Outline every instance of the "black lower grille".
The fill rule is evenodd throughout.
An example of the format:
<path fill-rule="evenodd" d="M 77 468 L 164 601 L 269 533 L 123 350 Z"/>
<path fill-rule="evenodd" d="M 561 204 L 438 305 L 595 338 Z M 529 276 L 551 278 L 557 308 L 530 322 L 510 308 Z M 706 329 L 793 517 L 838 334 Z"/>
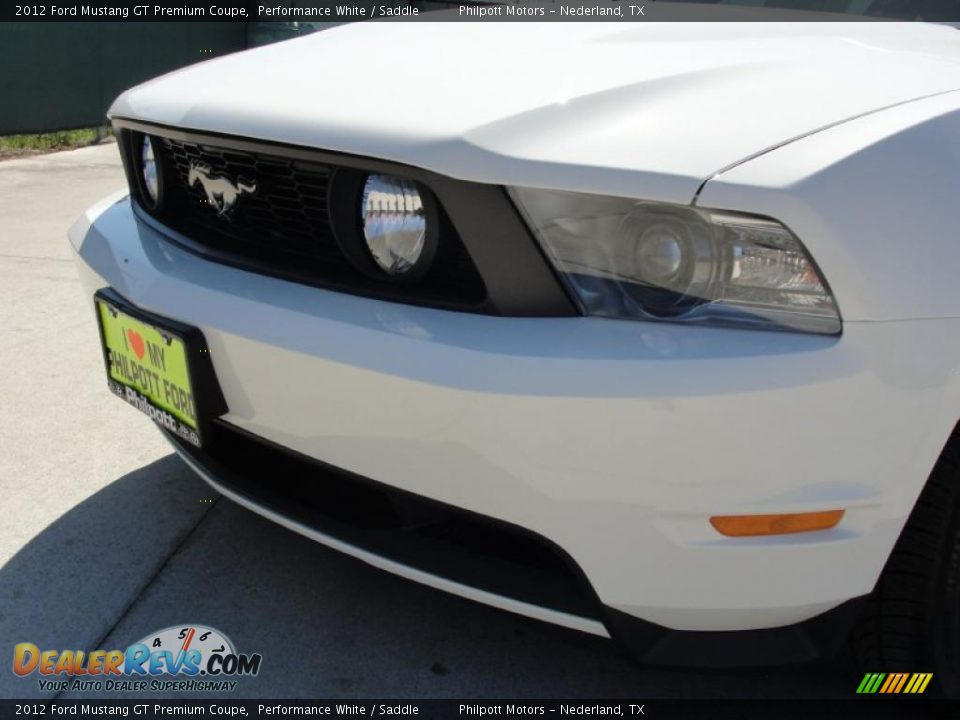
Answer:
<path fill-rule="evenodd" d="M 222 421 L 214 421 L 207 444 L 202 451 L 168 433 L 170 440 L 223 486 L 259 505 L 319 532 L 398 563 L 481 590 L 541 607 L 599 621 L 602 616 L 599 601 L 572 560 L 546 539 L 518 527 L 417 496 L 323 464 L 249 434 Z"/>
<path fill-rule="evenodd" d="M 414 284 L 401 284 L 373 278 L 355 268 L 340 249 L 334 234 L 331 213 L 359 213 L 359 202 L 344 203 L 346 207 L 328 207 L 328 187 L 337 165 L 264 152 L 257 152 L 151 135 L 164 178 L 164 198 L 159 209 L 150 213 L 163 224 L 181 234 L 194 247 L 223 262 L 254 271 L 355 294 L 467 311 L 487 312 L 485 284 L 442 206 L 439 213 L 439 242 L 436 256 L 430 270 Z M 204 186 L 195 180 L 197 168 L 213 177 L 225 177 L 238 186 L 256 186 L 255 192 L 241 193 L 233 209 L 223 214 L 209 202 Z M 136 158 L 137 134 L 131 134 L 128 147 L 132 157 Z"/>

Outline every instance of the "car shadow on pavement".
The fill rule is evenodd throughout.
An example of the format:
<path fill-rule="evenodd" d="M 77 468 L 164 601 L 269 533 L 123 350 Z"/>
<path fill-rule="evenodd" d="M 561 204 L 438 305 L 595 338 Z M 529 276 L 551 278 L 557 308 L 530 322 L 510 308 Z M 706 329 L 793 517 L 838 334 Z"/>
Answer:
<path fill-rule="evenodd" d="M 243 678 L 230 697 L 419 698 L 446 697 L 492 698 L 849 697 L 852 679 L 824 665 L 729 671 L 677 670 L 641 667 L 625 658 L 611 642 L 502 612 L 398 578 L 303 538 L 217 496 L 172 454 L 119 478 L 54 521 L 0 569 L 0 651 L 10 659 L 15 642 L 31 642 L 44 649 L 121 649 L 154 631 L 177 624 L 203 624 L 224 632 L 240 652 L 263 654 L 259 676 Z M 0 697 L 41 697 L 36 674 L 23 679 L 8 671 L 0 673 Z M 67 697 L 92 697 L 74 692 Z"/>
<path fill-rule="evenodd" d="M 194 476 L 175 455 L 166 456 L 114 481 L 61 516 L 33 538 L 0 569 L 0 646 L 4 655 L 12 652 L 14 643 L 31 642 L 43 648 L 94 649 L 212 505 L 198 502 L 200 494 L 211 495 L 204 483 Z M 27 685 L 36 689 L 35 679 L 28 682 L 8 671 L 0 673 L 0 698 L 26 694 Z"/>

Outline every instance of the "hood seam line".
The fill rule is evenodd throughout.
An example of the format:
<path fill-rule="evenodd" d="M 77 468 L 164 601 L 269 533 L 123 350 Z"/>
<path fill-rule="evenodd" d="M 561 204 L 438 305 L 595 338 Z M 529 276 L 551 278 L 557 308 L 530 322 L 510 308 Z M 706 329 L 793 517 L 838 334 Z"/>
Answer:
<path fill-rule="evenodd" d="M 890 104 L 835 121 L 801 134 L 786 139 L 726 165 L 715 171 L 702 180 L 696 190 L 691 201 L 691 206 L 698 206 L 699 199 L 706 185 L 720 175 L 769 153 L 793 143 L 850 122 L 895 108 L 917 102 L 953 93 L 960 92 L 960 88 L 952 88 Z"/>

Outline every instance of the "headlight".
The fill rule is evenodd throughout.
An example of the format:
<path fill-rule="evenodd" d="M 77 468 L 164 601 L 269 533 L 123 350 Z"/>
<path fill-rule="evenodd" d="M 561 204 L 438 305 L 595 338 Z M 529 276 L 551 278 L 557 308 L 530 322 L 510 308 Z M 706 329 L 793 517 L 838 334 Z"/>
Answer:
<path fill-rule="evenodd" d="M 389 276 L 401 276 L 413 272 L 421 261 L 427 236 L 427 220 L 423 200 L 415 185 L 409 180 L 383 175 L 369 175 L 364 184 L 361 203 L 362 229 L 368 250 L 381 270 Z"/>
<path fill-rule="evenodd" d="M 160 186 L 158 173 L 153 146 L 150 137 L 145 135 L 143 138 L 141 150 L 141 170 L 144 189 L 151 205 L 155 206 L 159 203 L 160 190 Z"/>
<path fill-rule="evenodd" d="M 834 334 L 841 331 L 841 318 L 827 284 L 800 242 L 783 225 L 766 218 L 680 206 L 566 192 L 517 188 L 510 190 L 546 252 L 585 314 L 606 317 L 704 323 Z"/>

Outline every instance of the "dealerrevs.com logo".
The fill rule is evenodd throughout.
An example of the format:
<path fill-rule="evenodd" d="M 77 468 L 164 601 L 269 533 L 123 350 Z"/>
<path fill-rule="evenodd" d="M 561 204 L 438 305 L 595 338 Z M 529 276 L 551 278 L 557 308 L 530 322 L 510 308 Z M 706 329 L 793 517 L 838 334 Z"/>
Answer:
<path fill-rule="evenodd" d="M 239 682 L 237 678 L 255 676 L 259 673 L 262 657 L 259 653 L 248 654 L 238 653 L 230 639 L 218 630 L 196 624 L 169 627 L 147 636 L 123 650 L 118 649 L 94 651 L 41 649 L 34 643 L 24 642 L 14 646 L 13 673 L 25 678 L 36 676 L 40 690 L 52 692 L 75 691 L 119 692 L 198 691 L 233 691 Z"/>

